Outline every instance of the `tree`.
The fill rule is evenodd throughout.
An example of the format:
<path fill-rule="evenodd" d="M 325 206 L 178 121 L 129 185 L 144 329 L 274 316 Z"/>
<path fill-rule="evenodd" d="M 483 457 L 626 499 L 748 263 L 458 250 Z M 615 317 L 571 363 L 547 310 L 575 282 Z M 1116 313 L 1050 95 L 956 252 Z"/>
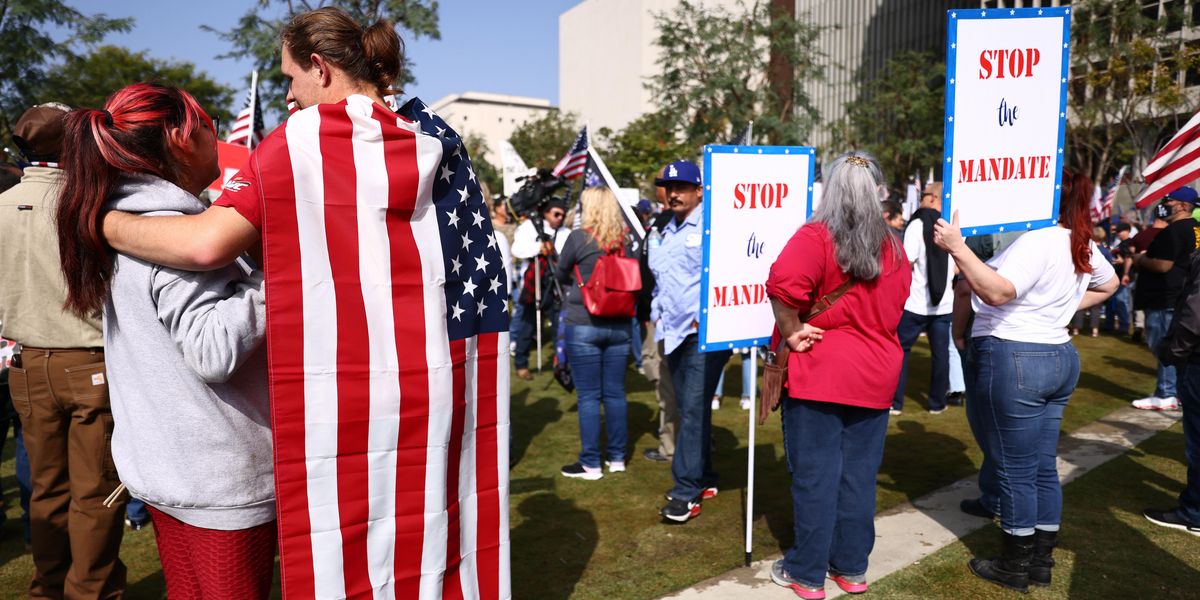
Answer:
<path fill-rule="evenodd" d="M 171 62 L 149 57 L 143 52 L 133 52 L 127 49 L 113 46 L 100 46 L 88 55 L 71 57 L 49 70 L 40 88 L 33 93 L 37 102 L 59 101 L 74 107 L 101 107 L 109 95 L 128 84 L 140 81 L 154 81 L 182 88 L 191 93 L 210 116 L 228 116 L 234 91 L 212 80 L 205 72 L 198 72 L 191 62 Z"/>
<path fill-rule="evenodd" d="M 599 136 L 605 141 L 602 145 L 605 162 L 618 185 L 639 187 L 644 195 L 653 196 L 653 181 L 660 169 L 670 162 L 683 159 L 693 160 L 699 151 L 699 147 L 679 142 L 671 118 L 660 111 L 643 115 L 631 122 L 617 134 Z"/>
<path fill-rule="evenodd" d="M 480 182 L 486 184 L 492 194 L 500 193 L 504 187 L 500 171 L 485 158 L 487 152 L 486 141 L 482 136 L 475 134 L 467 134 L 462 140 L 472 164 L 472 168 Z M 490 202 L 490 198 L 485 199 Z"/>
<path fill-rule="evenodd" d="M 269 99 L 262 107 L 278 115 L 286 114 L 285 99 L 288 85 L 280 70 L 280 50 L 279 31 L 294 15 L 333 3 L 320 0 L 313 2 L 306 0 L 256 0 L 255 6 L 242 16 L 231 30 L 202 26 L 205 30 L 215 33 L 222 39 L 232 44 L 234 49 L 218 58 L 251 58 L 259 72 L 262 96 Z M 410 39 L 428 38 L 439 39 L 438 0 L 352 0 L 335 3 L 365 28 L 381 18 L 390 19 L 401 33 L 408 32 Z M 415 82 L 411 69 L 414 63 L 405 61 L 400 77 L 393 86 L 401 91 L 404 86 Z M 274 6 L 283 9 L 278 19 L 265 16 Z"/>
<path fill-rule="evenodd" d="M 1143 8 L 1141 3 L 1106 0 L 1086 0 L 1076 4 L 1072 21 L 1071 69 L 1073 76 L 1069 86 L 1068 143 L 1072 164 L 1099 182 L 1119 161 L 1132 160 L 1134 173 L 1139 173 L 1160 144 L 1181 125 L 1180 115 L 1187 117 L 1194 106 L 1183 90 L 1187 83 L 1200 83 L 1200 49 L 1182 40 L 1183 7 L 1168 3 L 1160 16 L 1157 6 Z"/>
<path fill-rule="evenodd" d="M 724 141 L 752 120 L 756 134 L 763 134 L 773 144 L 793 144 L 805 141 L 819 115 L 805 90 L 794 82 L 823 78 L 824 70 L 817 62 L 821 55 L 816 42 L 821 28 L 797 20 L 775 2 L 757 1 L 749 8 L 740 0 L 734 12 L 720 6 L 698 6 L 690 0 L 683 0 L 676 11 L 654 14 L 661 54 L 657 62 L 662 72 L 645 85 L 663 112 L 673 116 L 686 142 L 693 146 Z"/>
<path fill-rule="evenodd" d="M 889 183 L 900 185 L 916 172 L 942 163 L 944 133 L 942 119 L 944 113 L 945 63 L 931 53 L 907 51 L 897 54 L 885 64 L 879 76 L 867 81 L 861 73 L 860 99 L 847 105 L 846 123 L 834 128 L 834 146 L 841 150 L 862 149 L 874 154 Z"/>
<path fill-rule="evenodd" d="M 111 19 L 101 14 L 90 15 L 82 13 L 59 0 L 0 0 L 0 146 L 10 146 L 11 128 L 22 112 L 34 103 L 35 92 L 44 84 L 47 66 L 57 61 L 75 57 L 77 47 L 99 43 L 109 33 L 130 30 L 133 19 Z M 50 34 L 52 29 L 60 33 L 58 40 Z"/>
<path fill-rule="evenodd" d="M 509 140 L 517 152 L 530 167 L 543 168 L 552 168 L 571 147 L 579 132 L 576 116 L 572 113 L 563 113 L 553 109 L 540 117 L 521 123 L 514 131 Z"/>

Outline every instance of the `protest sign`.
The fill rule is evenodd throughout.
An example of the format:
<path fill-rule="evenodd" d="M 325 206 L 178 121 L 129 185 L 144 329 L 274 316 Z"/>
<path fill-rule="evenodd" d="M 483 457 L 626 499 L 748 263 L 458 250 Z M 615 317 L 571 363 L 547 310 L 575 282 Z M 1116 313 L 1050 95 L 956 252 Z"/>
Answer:
<path fill-rule="evenodd" d="M 219 195 L 224 184 L 231 178 L 245 165 L 251 150 L 242 144 L 233 144 L 217 141 L 218 163 L 221 175 L 209 185 L 207 189 L 212 192 L 214 200 Z"/>
<path fill-rule="evenodd" d="M 701 282 L 700 351 L 709 351 L 751 347 L 768 343 L 774 324 L 774 318 L 765 288 L 769 269 L 786 243 L 811 214 L 815 153 L 812 148 L 789 146 L 714 146 L 705 146 L 703 205 L 704 214 L 703 255 Z"/>
<path fill-rule="evenodd" d="M 943 215 L 957 211 L 964 235 L 1033 229 L 1057 224 L 1067 111 L 1066 104 L 1070 33 L 1070 7 L 1018 9 L 948 10 Z"/>

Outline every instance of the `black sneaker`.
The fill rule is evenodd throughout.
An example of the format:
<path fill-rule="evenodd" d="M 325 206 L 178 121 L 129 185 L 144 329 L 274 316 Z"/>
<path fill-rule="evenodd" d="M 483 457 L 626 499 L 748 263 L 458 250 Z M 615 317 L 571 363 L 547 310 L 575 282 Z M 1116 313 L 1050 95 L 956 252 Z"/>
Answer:
<path fill-rule="evenodd" d="M 660 514 L 666 519 L 676 522 L 683 523 L 699 515 L 701 511 L 701 506 L 699 502 L 670 499 L 667 505 L 660 510 Z"/>
<path fill-rule="evenodd" d="M 1173 509 L 1167 510 L 1146 509 L 1142 512 L 1146 519 L 1158 525 L 1188 532 L 1193 535 L 1200 536 L 1200 525 L 1186 521 L 1180 517 L 1177 511 Z"/>
<path fill-rule="evenodd" d="M 949 392 L 946 397 L 946 401 L 947 405 L 952 406 L 963 406 L 964 404 L 965 392 Z"/>
<path fill-rule="evenodd" d="M 646 449 L 643 453 L 643 457 L 648 460 L 655 462 L 670 462 L 671 459 L 662 454 L 658 449 L 650 448 L 652 449 Z"/>
<path fill-rule="evenodd" d="M 142 529 L 148 525 L 149 521 L 136 521 L 126 517 L 125 524 L 133 531 L 138 531 Z"/>
<path fill-rule="evenodd" d="M 597 480 L 603 477 L 603 472 L 600 468 L 590 469 L 586 468 L 579 462 L 573 464 L 564 466 L 560 471 L 563 476 L 571 478 L 578 478 L 586 480 Z"/>

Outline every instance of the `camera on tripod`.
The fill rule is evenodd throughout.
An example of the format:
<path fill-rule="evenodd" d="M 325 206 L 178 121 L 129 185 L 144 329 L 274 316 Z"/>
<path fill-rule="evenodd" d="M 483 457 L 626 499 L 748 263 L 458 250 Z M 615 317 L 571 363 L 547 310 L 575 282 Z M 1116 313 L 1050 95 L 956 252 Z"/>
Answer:
<path fill-rule="evenodd" d="M 510 197 L 509 202 L 510 214 L 525 216 L 533 221 L 539 234 L 539 238 L 546 238 L 542 225 L 542 214 L 550 200 L 556 198 L 566 201 L 568 194 L 567 181 L 561 177 L 553 175 L 550 169 L 538 169 L 536 173 L 517 179 L 524 182 L 521 188 Z"/>

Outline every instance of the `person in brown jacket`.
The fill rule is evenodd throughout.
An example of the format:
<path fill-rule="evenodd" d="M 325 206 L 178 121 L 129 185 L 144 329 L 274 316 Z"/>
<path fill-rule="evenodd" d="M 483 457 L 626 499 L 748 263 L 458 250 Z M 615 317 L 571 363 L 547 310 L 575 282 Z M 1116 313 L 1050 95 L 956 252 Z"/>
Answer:
<path fill-rule="evenodd" d="M 113 427 L 105 368 L 101 324 L 98 318 L 79 319 L 63 309 L 67 291 L 62 277 L 54 220 L 56 199 L 62 174 L 57 162 L 63 139 L 63 121 L 68 109 L 60 104 L 45 104 L 27 110 L 16 123 L 12 137 L 30 164 L 20 182 L 0 197 L 0 265 L 0 336 L 20 342 L 19 362 L 12 364 L 9 381 L 14 407 L 24 426 L 24 438 L 30 461 L 33 490 L 30 507 L 34 572 L 29 589 L 29 598 L 116 599 L 123 596 L 127 572 L 117 553 L 123 536 L 124 500 L 105 507 L 104 502 L 121 484 L 109 450 Z"/>

